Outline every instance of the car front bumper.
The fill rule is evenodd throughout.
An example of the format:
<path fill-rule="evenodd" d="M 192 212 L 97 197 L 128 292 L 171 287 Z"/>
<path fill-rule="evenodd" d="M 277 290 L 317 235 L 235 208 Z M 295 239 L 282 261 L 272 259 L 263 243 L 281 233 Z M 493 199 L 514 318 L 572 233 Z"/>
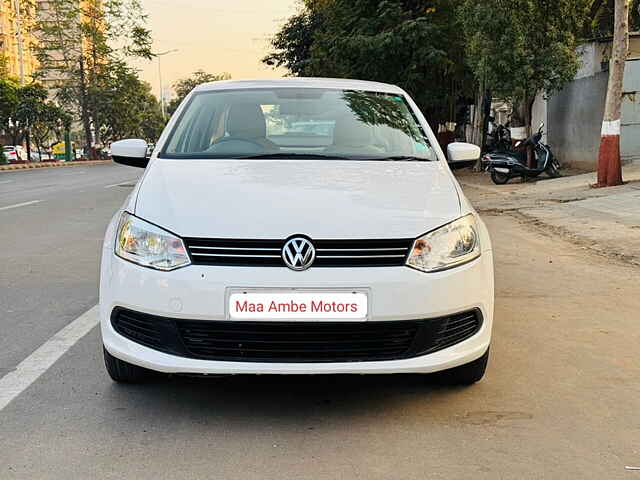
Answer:
<path fill-rule="evenodd" d="M 429 373 L 448 369 L 474 361 L 487 351 L 491 339 L 494 295 L 492 251 L 486 249 L 480 258 L 470 263 L 448 271 L 426 274 L 407 267 L 363 268 L 319 268 L 297 273 L 286 268 L 190 266 L 170 272 L 161 272 L 138 266 L 116 257 L 110 247 L 103 250 L 100 287 L 100 311 L 102 338 L 107 351 L 121 360 L 159 372 L 193 374 L 346 374 Z M 120 307 L 147 314 L 188 320 L 219 321 L 228 320 L 226 304 L 228 291 L 235 288 L 248 289 L 316 289 L 320 290 L 367 289 L 369 293 L 369 322 L 430 319 L 476 309 L 480 311 L 483 319 L 482 326 L 475 335 L 446 349 L 418 357 L 396 360 L 305 363 L 288 363 L 203 360 L 168 354 L 139 344 L 120 335 L 112 326 L 111 317 L 114 308 Z"/>

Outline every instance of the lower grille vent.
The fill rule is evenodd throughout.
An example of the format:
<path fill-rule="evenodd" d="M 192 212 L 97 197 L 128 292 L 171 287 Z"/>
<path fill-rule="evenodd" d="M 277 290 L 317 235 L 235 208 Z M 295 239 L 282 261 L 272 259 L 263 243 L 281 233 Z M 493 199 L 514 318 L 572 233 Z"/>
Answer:
<path fill-rule="evenodd" d="M 379 361 L 411 358 L 441 350 L 462 342 L 479 332 L 483 318 L 478 310 L 432 319 L 407 321 L 371 322 L 258 322 L 232 321 L 203 321 L 165 318 L 118 308 L 112 312 L 112 324 L 119 334 L 137 343 L 153 349 L 189 358 L 208 360 L 256 362 L 330 362 Z"/>

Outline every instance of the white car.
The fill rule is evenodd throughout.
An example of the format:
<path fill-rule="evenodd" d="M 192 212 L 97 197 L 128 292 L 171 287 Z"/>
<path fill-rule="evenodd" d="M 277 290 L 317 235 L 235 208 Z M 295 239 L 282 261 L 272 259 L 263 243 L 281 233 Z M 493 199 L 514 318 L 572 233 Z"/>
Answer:
<path fill-rule="evenodd" d="M 494 305 L 493 256 L 488 230 L 461 191 L 429 125 L 412 99 L 397 86 L 361 81 L 318 79 L 290 79 L 282 80 L 217 82 L 200 86 L 187 97 L 169 123 L 149 159 L 144 140 L 124 140 L 112 144 L 112 158 L 121 164 L 146 167 L 143 177 L 109 225 L 103 247 L 100 286 L 100 316 L 106 368 L 116 382 L 144 381 L 151 371 L 178 374 L 356 374 L 433 373 L 453 383 L 470 384 L 483 378 L 489 353 Z M 333 124 L 322 143 L 294 126 L 315 121 Z M 480 157 L 477 146 L 456 143 L 448 154 L 462 161 Z"/>
<path fill-rule="evenodd" d="M 4 154 L 7 159 L 9 163 L 13 163 L 26 160 L 26 153 L 25 149 L 21 146 L 4 146 L 3 149 Z"/>

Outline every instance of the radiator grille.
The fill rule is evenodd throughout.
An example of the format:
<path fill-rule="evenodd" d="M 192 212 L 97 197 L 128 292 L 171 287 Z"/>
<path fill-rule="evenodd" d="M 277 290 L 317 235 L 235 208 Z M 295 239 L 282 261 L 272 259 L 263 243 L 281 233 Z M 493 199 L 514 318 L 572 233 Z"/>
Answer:
<path fill-rule="evenodd" d="M 386 239 L 384 240 L 316 240 L 312 241 L 316 251 L 316 258 L 312 267 L 361 267 L 404 266 L 414 239 Z M 248 266 L 285 267 L 281 253 L 286 240 L 254 240 L 186 238 L 185 243 L 194 264 L 226 266 Z"/>

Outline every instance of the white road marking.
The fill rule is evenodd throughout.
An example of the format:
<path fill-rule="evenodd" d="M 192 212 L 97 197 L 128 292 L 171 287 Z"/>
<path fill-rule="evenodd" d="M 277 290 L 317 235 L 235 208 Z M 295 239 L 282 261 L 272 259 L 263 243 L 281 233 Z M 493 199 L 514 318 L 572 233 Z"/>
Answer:
<path fill-rule="evenodd" d="M 3 207 L 0 207 L 0 211 L 7 210 L 8 210 L 21 207 L 36 204 L 41 202 L 41 200 L 36 200 L 32 201 L 16 204 Z"/>
<path fill-rule="evenodd" d="M 6 184 L 14 182 L 11 180 L 5 180 L 7 181 L 0 181 L 0 184 Z"/>
<path fill-rule="evenodd" d="M 15 370 L 0 378 L 0 412 L 4 409 L 10 402 L 23 392 L 54 364 L 57 360 L 95 327 L 99 322 L 98 307 L 97 305 L 63 328 L 18 365 Z"/>
<path fill-rule="evenodd" d="M 134 183 L 138 180 L 130 180 L 126 181 L 122 181 L 118 183 L 105 186 L 104 188 L 107 189 L 125 185 L 127 184 Z"/>

